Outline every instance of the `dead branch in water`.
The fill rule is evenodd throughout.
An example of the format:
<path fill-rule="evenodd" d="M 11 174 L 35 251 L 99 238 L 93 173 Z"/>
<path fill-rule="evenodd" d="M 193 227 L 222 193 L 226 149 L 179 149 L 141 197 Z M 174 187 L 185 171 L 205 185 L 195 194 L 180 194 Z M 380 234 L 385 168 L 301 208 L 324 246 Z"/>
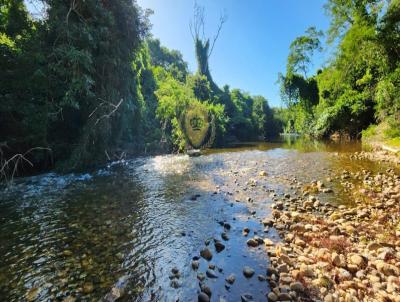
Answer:
<path fill-rule="evenodd" d="M 4 159 L 4 152 L 2 148 L 3 147 L 9 148 L 6 142 L 1 144 L 0 145 L 0 181 L 4 180 L 8 184 L 13 182 L 14 177 L 18 171 L 21 166 L 26 163 L 33 167 L 34 165 L 27 157 L 31 152 L 39 150 L 46 150 L 51 152 L 51 148 L 41 147 L 35 147 L 30 149 L 24 153 L 14 154 L 10 159 Z"/>

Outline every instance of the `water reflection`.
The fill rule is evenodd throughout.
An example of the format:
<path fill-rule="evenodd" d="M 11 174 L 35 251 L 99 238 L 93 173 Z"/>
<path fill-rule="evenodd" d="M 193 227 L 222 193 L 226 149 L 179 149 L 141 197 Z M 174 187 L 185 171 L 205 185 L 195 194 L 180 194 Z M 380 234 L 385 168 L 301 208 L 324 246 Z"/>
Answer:
<path fill-rule="evenodd" d="M 194 159 L 184 155 L 171 155 L 142 158 L 119 162 L 89 174 L 59 176 L 53 173 L 17 180 L 15 186 L 3 191 L 0 198 L 0 301 L 43 300 L 63 301 L 69 297 L 91 301 L 96 301 L 110 293 L 113 288 L 122 284 L 125 292 L 122 301 L 176 301 L 190 301 L 197 295 L 198 287 L 197 273 L 190 268 L 190 259 L 198 254 L 207 239 L 220 237 L 223 229 L 217 222 L 226 221 L 232 225 L 225 251 L 214 257 L 213 263 L 222 270 L 219 279 L 206 281 L 213 291 L 213 297 L 223 297 L 228 300 L 238 300 L 243 291 L 251 291 L 256 300 L 264 299 L 269 286 L 254 279 L 247 280 L 241 275 L 243 265 L 253 266 L 262 275 L 268 265 L 264 250 L 248 250 L 241 232 L 244 225 L 263 233 L 258 220 L 267 213 L 271 190 L 280 194 L 291 187 L 291 180 L 296 177 L 304 183 L 333 176 L 337 171 L 357 169 L 363 167 L 373 170 L 385 168 L 370 162 L 355 162 L 335 154 L 360 150 L 360 144 L 339 144 L 291 140 L 259 144 L 243 144 L 230 149 L 208 150 L 205 155 Z M 323 197 L 332 202 L 345 203 L 348 198 L 334 181 L 331 185 L 336 193 Z M 179 288 L 170 287 L 170 270 L 176 266 L 181 274 Z M 237 285 L 228 290 L 224 288 L 225 274 L 237 274 Z M 249 179 L 256 178 L 260 170 L 266 170 L 269 176 L 258 180 L 258 185 L 251 189 L 248 184 Z M 254 202 L 250 205 L 236 201 L 245 201 L 250 195 Z M 193 201 L 191 195 L 201 196 Z M 205 268 L 207 263 L 201 262 L 201 268 Z"/>

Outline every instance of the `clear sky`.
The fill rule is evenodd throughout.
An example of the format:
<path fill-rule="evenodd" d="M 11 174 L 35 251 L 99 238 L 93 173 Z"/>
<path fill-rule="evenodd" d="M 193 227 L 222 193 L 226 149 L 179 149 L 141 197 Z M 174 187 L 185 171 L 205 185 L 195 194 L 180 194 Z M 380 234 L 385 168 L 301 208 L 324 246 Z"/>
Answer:
<path fill-rule="evenodd" d="M 321 0 L 197 0 L 198 4 L 205 7 L 206 19 L 206 36 L 214 37 L 220 16 L 225 10 L 229 18 L 223 27 L 209 63 L 214 81 L 220 86 L 227 84 L 232 88 L 239 88 L 253 95 L 262 95 L 268 99 L 270 105 L 275 106 L 281 105 L 277 80 L 279 72 L 284 72 L 290 43 L 310 26 L 315 26 L 320 30 L 326 30 L 329 24 L 329 18 L 324 14 L 323 5 L 325 1 Z M 189 23 L 193 15 L 194 0 L 137 0 L 139 5 L 143 8 L 152 8 L 154 12 L 150 19 L 153 25 L 152 32 L 155 37 L 160 39 L 161 43 L 169 48 L 179 50 L 188 63 L 191 71 L 196 71 L 196 65 L 193 41 L 189 29 Z M 319 67 L 327 58 L 327 54 L 322 53 L 314 56 L 314 68 Z"/>

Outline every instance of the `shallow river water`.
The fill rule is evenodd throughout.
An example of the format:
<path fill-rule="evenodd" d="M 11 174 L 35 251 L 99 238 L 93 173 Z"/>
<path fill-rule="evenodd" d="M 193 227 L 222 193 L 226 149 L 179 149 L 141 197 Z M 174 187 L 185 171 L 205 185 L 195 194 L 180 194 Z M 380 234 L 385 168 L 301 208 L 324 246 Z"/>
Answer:
<path fill-rule="evenodd" d="M 0 301 L 96 301 L 121 295 L 120 301 L 196 301 L 200 290 L 198 277 L 206 273 L 209 264 L 215 265 L 216 278 L 207 277 L 201 282 L 212 290 L 211 301 L 240 301 L 241 294 L 250 293 L 256 301 L 267 301 L 265 294 L 270 290 L 267 282 L 258 280 L 257 275 L 265 275 L 269 263 L 264 247 L 248 248 L 242 231 L 245 226 L 251 229 L 250 236 L 254 234 L 280 241 L 273 229 L 265 233 L 261 220 L 269 214 L 269 207 L 275 194 L 280 195 L 294 189 L 291 182 L 295 178 L 304 183 L 333 176 L 338 172 L 365 167 L 373 171 L 386 168 L 370 162 L 352 161 L 341 154 L 360 150 L 360 145 L 297 141 L 289 143 L 246 144 L 235 148 L 209 151 L 197 158 L 180 155 L 146 157 L 114 163 L 108 167 L 85 174 L 58 175 L 53 173 L 18 179 L 12 187 L 0 189 Z M 207 244 L 214 257 L 209 262 L 201 258 L 198 271 L 192 269 L 191 262 Z M 347 203 L 346 194 L 333 182 L 331 186 L 335 194 L 324 194 L 327 200 L 337 203 Z M 244 265 L 255 269 L 255 276 L 246 279 L 242 273 Z M 218 254 L 214 247 L 214 238 L 225 244 L 225 249 Z M 237 277 L 235 283 L 229 286 L 224 279 L 232 273 Z M 268 176 L 259 177 L 260 171 L 265 171 Z M 174 275 L 171 271 L 174 267 L 180 272 Z M 220 238 L 224 231 L 229 240 Z"/>

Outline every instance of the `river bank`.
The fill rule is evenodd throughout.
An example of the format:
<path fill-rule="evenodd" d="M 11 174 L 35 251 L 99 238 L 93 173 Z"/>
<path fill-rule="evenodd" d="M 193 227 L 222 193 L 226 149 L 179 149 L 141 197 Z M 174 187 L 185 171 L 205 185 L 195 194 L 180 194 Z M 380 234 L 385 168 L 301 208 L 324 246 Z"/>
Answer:
<path fill-rule="evenodd" d="M 293 184 L 298 189 L 292 194 L 287 193 L 284 198 L 279 198 L 273 205 L 272 220 L 265 220 L 265 224 L 275 227 L 284 241 L 276 245 L 267 240 L 268 252 L 271 257 L 271 266 L 268 270 L 268 279 L 273 292 L 268 294 L 269 301 L 285 300 L 308 301 L 400 301 L 400 177 L 392 168 L 382 172 L 374 173 L 364 169 L 350 172 L 345 170 L 334 176 L 334 179 L 328 178 L 303 185 L 295 180 Z M 319 197 L 335 178 L 351 198 L 352 204 L 348 206 L 321 202 Z M 354 162 L 369 158 L 385 158 L 372 153 L 362 152 L 349 156 Z"/>

